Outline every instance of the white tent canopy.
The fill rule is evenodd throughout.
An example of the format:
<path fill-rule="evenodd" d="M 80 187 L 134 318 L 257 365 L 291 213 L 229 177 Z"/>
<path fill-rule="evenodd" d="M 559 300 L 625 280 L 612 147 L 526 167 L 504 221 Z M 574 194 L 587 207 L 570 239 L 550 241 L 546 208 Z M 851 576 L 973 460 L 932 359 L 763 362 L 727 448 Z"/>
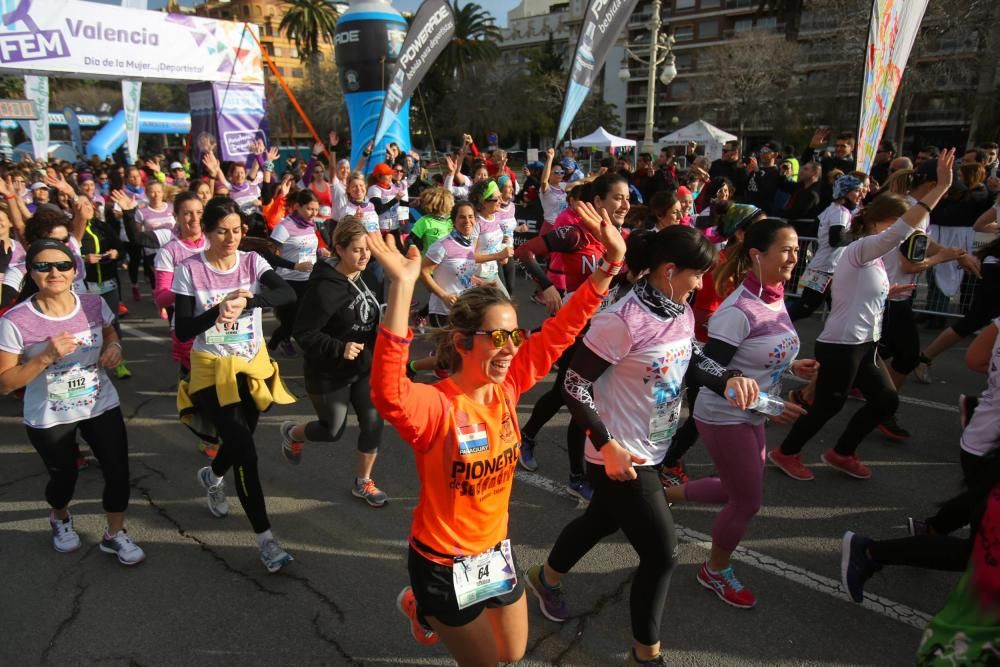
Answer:
<path fill-rule="evenodd" d="M 659 139 L 658 144 L 663 145 L 678 145 L 693 141 L 703 144 L 716 143 L 720 144 L 729 141 L 736 141 L 737 137 L 722 130 L 702 120 L 698 120 L 685 127 Z"/>
<path fill-rule="evenodd" d="M 573 139 L 567 142 L 567 145 L 575 147 L 619 148 L 622 147 L 632 147 L 636 146 L 636 141 L 622 137 L 615 136 L 606 131 L 603 127 L 600 127 L 592 133 L 583 137 Z"/>

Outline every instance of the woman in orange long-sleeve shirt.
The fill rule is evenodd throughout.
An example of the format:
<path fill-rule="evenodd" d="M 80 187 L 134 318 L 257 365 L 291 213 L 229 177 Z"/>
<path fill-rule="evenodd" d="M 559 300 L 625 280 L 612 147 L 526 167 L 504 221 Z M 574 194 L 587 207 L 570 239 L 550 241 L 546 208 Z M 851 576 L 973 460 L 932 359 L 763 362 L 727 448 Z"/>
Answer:
<path fill-rule="evenodd" d="M 493 287 L 474 288 L 463 293 L 451 309 L 448 326 L 439 333 L 438 358 L 451 368 L 450 377 L 434 385 L 413 384 L 405 374 L 412 334 L 407 325 L 414 286 L 420 275 L 420 256 L 414 247 L 405 258 L 376 234 L 369 234 L 369 245 L 390 283 L 387 311 L 376 342 L 372 371 L 372 398 L 377 409 L 414 449 L 421 488 L 409 538 L 409 571 L 412 587 L 405 587 L 397 600 L 400 610 L 409 618 L 414 639 L 427 645 L 441 638 L 459 665 L 483 665 L 518 661 L 527 645 L 527 609 L 507 531 L 510 494 L 519 451 L 519 431 L 515 407 L 521 395 L 548 373 L 554 361 L 570 346 L 601 303 L 613 276 L 623 268 L 624 240 L 608 218 L 586 203 L 577 206 L 585 227 L 601 241 L 607 251 L 600 268 L 546 324 L 528 340 L 509 297 Z"/>

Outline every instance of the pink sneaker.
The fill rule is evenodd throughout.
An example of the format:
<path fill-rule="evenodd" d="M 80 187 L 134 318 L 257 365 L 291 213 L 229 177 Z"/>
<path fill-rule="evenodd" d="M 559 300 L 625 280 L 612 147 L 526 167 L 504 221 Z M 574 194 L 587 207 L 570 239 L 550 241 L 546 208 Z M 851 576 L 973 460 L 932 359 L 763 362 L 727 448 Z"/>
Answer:
<path fill-rule="evenodd" d="M 801 461 L 800 455 L 787 455 L 782 453 L 780 449 L 773 449 L 768 454 L 768 459 L 783 472 L 793 479 L 800 481 L 809 481 L 814 479 L 814 475 Z"/>
<path fill-rule="evenodd" d="M 841 471 L 848 475 L 858 479 L 867 479 L 871 477 L 871 470 L 860 461 L 856 455 L 845 456 L 838 453 L 835 450 L 832 449 L 825 451 L 821 458 L 828 465 Z"/>
<path fill-rule="evenodd" d="M 757 601 L 754 595 L 742 585 L 735 575 L 732 566 L 728 567 L 717 573 L 710 572 L 705 562 L 697 574 L 697 581 L 704 587 L 712 591 L 724 602 L 734 607 L 748 609 L 754 607 Z"/>

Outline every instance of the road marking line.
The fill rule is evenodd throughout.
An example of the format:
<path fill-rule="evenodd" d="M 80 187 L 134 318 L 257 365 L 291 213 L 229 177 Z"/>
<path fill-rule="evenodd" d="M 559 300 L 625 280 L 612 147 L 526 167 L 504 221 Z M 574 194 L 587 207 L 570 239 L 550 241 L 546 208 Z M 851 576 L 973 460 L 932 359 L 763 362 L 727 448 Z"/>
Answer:
<path fill-rule="evenodd" d="M 756 551 L 740 546 L 732 553 L 734 559 L 824 594 L 846 603 L 855 604 L 848 600 L 838 581 Z M 923 630 L 930 620 L 931 615 L 881 596 L 866 593 L 863 603 L 859 606 L 915 628 Z M 578 500 L 564 485 L 541 475 L 518 470 L 515 476 L 521 481 L 557 496 Z M 684 527 L 675 523 L 676 532 L 682 541 L 707 549 L 711 548 L 711 536 Z"/>
<path fill-rule="evenodd" d="M 120 328 L 134 337 L 149 342 L 160 343 L 171 341 L 170 337 L 155 336 L 151 335 L 136 327 L 125 323 L 121 323 Z"/>

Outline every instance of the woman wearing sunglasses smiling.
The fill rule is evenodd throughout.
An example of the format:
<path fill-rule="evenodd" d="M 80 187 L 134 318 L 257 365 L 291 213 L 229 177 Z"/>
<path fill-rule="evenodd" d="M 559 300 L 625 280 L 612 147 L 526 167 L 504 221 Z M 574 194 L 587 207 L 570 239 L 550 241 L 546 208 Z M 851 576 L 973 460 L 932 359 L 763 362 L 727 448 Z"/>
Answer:
<path fill-rule="evenodd" d="M 99 549 L 115 555 L 122 564 L 135 565 L 146 557 L 124 529 L 124 513 L 130 496 L 127 436 L 117 394 L 104 369 L 117 367 L 123 354 L 113 325 L 114 315 L 100 295 L 72 292 L 78 260 L 64 243 L 51 238 L 34 241 L 27 251 L 26 264 L 39 291 L 0 317 L 0 391 L 4 394 L 25 387 L 23 418 L 30 442 L 42 458 L 50 475 L 45 497 L 52 509 L 49 517 L 55 551 L 72 552 L 82 545 L 68 509 L 78 476 L 76 435 L 79 430 L 99 461 L 105 483 L 102 502 L 108 520 Z"/>
<path fill-rule="evenodd" d="M 421 273 L 421 261 L 415 247 L 404 257 L 377 234 L 369 234 L 369 244 L 390 282 L 387 312 L 374 349 L 372 398 L 377 409 L 414 449 L 421 488 L 410 534 L 409 571 L 412 587 L 404 588 L 396 603 L 409 620 L 415 640 L 428 645 L 441 638 L 459 665 L 483 665 L 518 661 L 525 652 L 528 632 L 526 603 L 507 533 L 510 494 L 519 451 L 516 406 L 518 399 L 546 374 L 562 352 L 571 345 L 607 293 L 612 277 L 623 268 L 624 240 L 609 218 L 583 203 L 578 210 L 588 231 L 602 242 L 606 252 L 598 268 L 557 315 L 546 322 L 539 333 L 528 339 L 519 327 L 516 310 L 507 295 L 494 287 L 477 287 L 464 292 L 451 307 L 447 326 L 437 333 L 437 356 L 451 370 L 451 376 L 434 385 L 414 384 L 405 377 L 412 335 L 407 325 L 414 286 Z"/>

